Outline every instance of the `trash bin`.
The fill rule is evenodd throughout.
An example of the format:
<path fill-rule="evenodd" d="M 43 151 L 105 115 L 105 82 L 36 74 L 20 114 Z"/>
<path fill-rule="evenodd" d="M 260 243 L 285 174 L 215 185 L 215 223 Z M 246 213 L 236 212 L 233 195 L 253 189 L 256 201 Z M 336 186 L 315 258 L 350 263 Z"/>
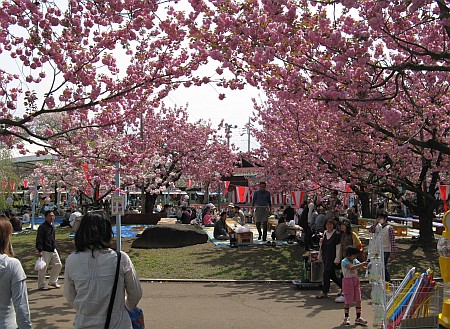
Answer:
<path fill-rule="evenodd" d="M 313 262 L 311 262 L 311 277 L 310 281 L 313 282 L 320 282 L 320 284 L 323 280 L 323 263 L 321 260 L 317 260 Z"/>

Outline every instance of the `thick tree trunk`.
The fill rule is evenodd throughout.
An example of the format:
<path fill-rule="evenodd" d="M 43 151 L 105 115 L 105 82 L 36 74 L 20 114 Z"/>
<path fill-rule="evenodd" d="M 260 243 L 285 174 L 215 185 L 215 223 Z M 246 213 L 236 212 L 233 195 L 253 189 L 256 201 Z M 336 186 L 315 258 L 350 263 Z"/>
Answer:
<path fill-rule="evenodd" d="M 434 242 L 433 221 L 434 217 L 434 212 L 435 200 L 428 197 L 428 198 L 424 195 L 417 195 L 417 209 L 419 216 L 419 221 L 420 239 L 421 243 L 425 243 L 426 244 Z"/>
<path fill-rule="evenodd" d="M 93 198 L 93 209 L 100 209 L 100 201 L 98 197 L 99 195 L 99 191 L 100 187 L 101 186 L 97 185 L 95 187 L 94 185 Z"/>
<path fill-rule="evenodd" d="M 147 192 L 145 194 L 145 199 L 143 213 L 148 214 L 152 214 L 153 212 L 153 211 L 157 197 L 157 195 L 155 194 L 151 194 Z"/>
<path fill-rule="evenodd" d="M 204 193 L 204 203 L 206 204 L 210 202 L 209 197 L 209 187 L 210 183 L 208 180 L 205 184 Z"/>
<path fill-rule="evenodd" d="M 362 215 L 363 218 L 371 218 L 371 208 L 369 194 L 368 194 L 364 192 L 358 192 L 357 194 L 359 199 L 361 203 L 361 207 Z"/>

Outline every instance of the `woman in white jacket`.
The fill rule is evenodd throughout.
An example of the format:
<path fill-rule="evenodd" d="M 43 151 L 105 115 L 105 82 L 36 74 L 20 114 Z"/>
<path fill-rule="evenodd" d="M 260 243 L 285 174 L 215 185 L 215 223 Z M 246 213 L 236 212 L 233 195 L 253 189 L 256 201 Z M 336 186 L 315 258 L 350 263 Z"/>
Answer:
<path fill-rule="evenodd" d="M 75 236 L 76 252 L 68 256 L 65 266 L 65 272 L 64 295 L 69 303 L 76 309 L 74 328 L 104 328 L 107 316 L 108 307 L 114 282 L 117 262 L 117 253 L 109 247 L 113 236 L 111 224 L 101 213 L 92 212 L 85 215 L 82 219 Z M 135 308 L 142 296 L 142 289 L 133 265 L 128 255 L 122 252 L 121 257 L 118 282 L 109 328 L 114 329 L 131 329 L 132 325 L 127 310 Z"/>
<path fill-rule="evenodd" d="M 32 328 L 29 308 L 25 273 L 19 260 L 12 257 L 12 249 L 10 240 L 13 229 L 11 223 L 6 219 L 0 219 L 0 328 L 9 329 L 28 329 Z"/>

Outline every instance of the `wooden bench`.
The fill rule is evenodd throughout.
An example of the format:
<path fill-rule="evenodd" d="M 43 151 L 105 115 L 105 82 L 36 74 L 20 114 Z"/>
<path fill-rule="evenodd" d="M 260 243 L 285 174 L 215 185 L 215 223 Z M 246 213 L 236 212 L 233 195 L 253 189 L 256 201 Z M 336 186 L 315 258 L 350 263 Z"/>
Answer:
<path fill-rule="evenodd" d="M 441 223 L 437 222 L 433 222 L 433 226 L 435 229 L 435 233 L 441 235 L 442 235 L 442 234 L 445 229 L 444 225 Z"/>
<path fill-rule="evenodd" d="M 392 221 L 399 224 L 406 225 L 410 222 L 412 222 L 414 219 L 410 217 L 404 217 L 392 216 L 388 216 L 388 220 Z"/>
<path fill-rule="evenodd" d="M 248 244 L 252 244 L 253 242 L 253 232 L 249 231 L 240 233 L 236 232 L 237 228 L 242 226 L 236 220 L 229 218 L 226 221 L 226 223 L 227 229 L 229 233 L 233 233 L 235 235 L 237 242 L 238 245 Z"/>
<path fill-rule="evenodd" d="M 402 217 L 388 216 L 388 219 L 401 222 L 402 223 L 406 225 L 406 224 L 411 223 L 412 228 L 420 230 L 419 220 L 418 218 L 414 218 L 408 217 L 404 218 Z M 434 232 L 437 234 L 442 235 L 442 233 L 445 229 L 444 225 L 441 223 L 442 219 L 437 218 L 433 220 L 433 224 Z"/>

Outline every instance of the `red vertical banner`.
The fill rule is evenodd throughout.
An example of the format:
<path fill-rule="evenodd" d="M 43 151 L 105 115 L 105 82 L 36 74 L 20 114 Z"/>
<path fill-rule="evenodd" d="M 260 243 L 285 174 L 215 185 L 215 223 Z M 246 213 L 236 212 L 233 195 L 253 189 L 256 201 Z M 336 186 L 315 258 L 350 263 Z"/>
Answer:
<path fill-rule="evenodd" d="M 10 182 L 10 186 L 12 192 L 13 191 L 15 190 L 15 182 Z"/>
<path fill-rule="evenodd" d="M 3 180 L 2 185 L 3 190 L 6 190 L 7 184 L 7 183 L 8 182 L 4 181 Z"/>
<path fill-rule="evenodd" d="M 187 183 L 188 188 L 190 188 L 192 185 L 192 181 L 193 180 L 189 179 L 188 178 Z"/>
<path fill-rule="evenodd" d="M 43 186 L 45 182 L 45 178 L 43 176 L 41 179 L 41 186 Z"/>
<path fill-rule="evenodd" d="M 444 202 L 444 211 L 446 212 L 448 209 L 447 200 L 449 195 L 450 189 L 450 185 L 440 185 L 439 188 L 443 202 Z"/>
<path fill-rule="evenodd" d="M 348 205 L 348 200 L 351 190 L 350 184 L 347 183 L 345 187 L 344 200 L 344 206 Z"/>
<path fill-rule="evenodd" d="M 242 186 L 236 186 L 236 202 L 238 203 L 242 203 L 246 201 L 246 197 L 248 192 L 248 187 Z"/>
<path fill-rule="evenodd" d="M 26 188 L 24 189 L 28 188 L 29 181 L 27 179 L 23 179 L 22 184 L 23 182 L 23 188 Z"/>
<path fill-rule="evenodd" d="M 82 166 L 84 174 L 85 177 L 88 183 L 89 185 L 90 183 L 90 176 L 88 171 L 89 169 L 89 164 L 83 164 Z"/>
<path fill-rule="evenodd" d="M 224 194 L 227 194 L 228 193 L 228 189 L 230 184 L 230 181 L 224 181 L 224 187 L 225 185 Z"/>

